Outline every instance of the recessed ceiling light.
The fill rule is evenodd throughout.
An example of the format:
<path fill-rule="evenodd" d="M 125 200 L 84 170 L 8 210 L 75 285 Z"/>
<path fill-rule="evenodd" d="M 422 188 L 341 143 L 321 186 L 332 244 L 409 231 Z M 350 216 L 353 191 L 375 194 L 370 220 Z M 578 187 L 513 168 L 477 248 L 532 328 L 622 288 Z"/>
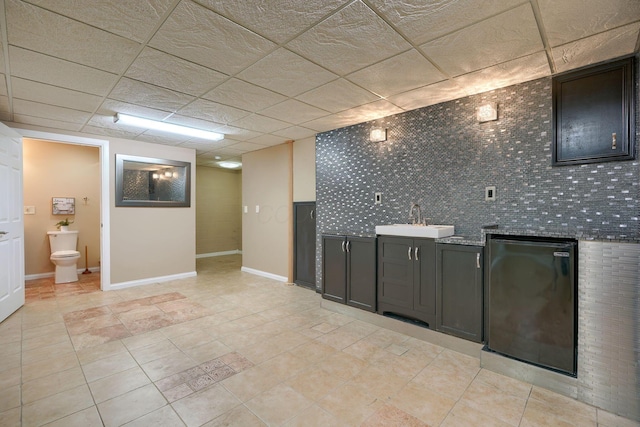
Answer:
<path fill-rule="evenodd" d="M 214 156 L 214 159 L 217 160 L 221 160 L 221 156 Z"/>
<path fill-rule="evenodd" d="M 220 167 L 225 168 L 234 169 L 238 168 L 242 166 L 242 163 L 238 162 L 228 161 L 222 161 L 217 163 Z"/>
<path fill-rule="evenodd" d="M 187 127 L 164 122 L 135 117 L 120 113 L 116 113 L 114 117 L 114 123 L 121 123 L 127 125 L 148 129 L 152 129 L 156 130 L 204 139 L 216 141 L 224 139 L 224 134 Z"/>

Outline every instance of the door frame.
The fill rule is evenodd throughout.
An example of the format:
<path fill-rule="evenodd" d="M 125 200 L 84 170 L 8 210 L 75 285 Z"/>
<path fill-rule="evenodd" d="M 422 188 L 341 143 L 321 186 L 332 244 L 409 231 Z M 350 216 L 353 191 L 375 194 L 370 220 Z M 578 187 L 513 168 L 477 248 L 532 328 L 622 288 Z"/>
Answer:
<path fill-rule="evenodd" d="M 101 170 L 100 218 L 101 227 L 100 234 L 100 271 L 101 287 L 102 291 L 106 291 L 111 290 L 110 271 L 110 183 L 109 156 L 109 141 L 107 140 L 75 136 L 13 127 L 9 126 L 24 138 L 45 140 L 54 143 L 62 143 L 98 147 Z"/>

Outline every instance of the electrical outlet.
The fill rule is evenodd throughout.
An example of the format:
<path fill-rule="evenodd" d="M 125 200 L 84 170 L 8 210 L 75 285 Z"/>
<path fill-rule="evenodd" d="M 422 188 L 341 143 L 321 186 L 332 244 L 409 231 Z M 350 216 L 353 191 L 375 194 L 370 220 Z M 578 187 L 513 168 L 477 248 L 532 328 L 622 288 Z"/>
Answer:
<path fill-rule="evenodd" d="M 491 201 L 495 200 L 496 196 L 496 187 L 494 186 L 487 186 L 485 189 L 485 200 L 487 201 Z"/>
<path fill-rule="evenodd" d="M 381 205 L 382 203 L 382 193 L 380 192 L 376 192 L 375 195 L 375 204 L 377 205 Z"/>
<path fill-rule="evenodd" d="M 249 213 L 248 212 L 248 207 L 246 204 L 243 208 L 244 215 L 245 214 Z"/>

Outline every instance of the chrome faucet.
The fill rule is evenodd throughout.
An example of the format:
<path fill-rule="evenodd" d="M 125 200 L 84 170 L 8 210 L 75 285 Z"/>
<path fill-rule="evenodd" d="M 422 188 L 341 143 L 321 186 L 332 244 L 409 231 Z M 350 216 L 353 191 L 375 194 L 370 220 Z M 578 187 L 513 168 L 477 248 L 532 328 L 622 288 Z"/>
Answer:
<path fill-rule="evenodd" d="M 421 225 L 422 223 L 422 218 L 421 209 L 419 205 L 415 203 L 413 203 L 410 209 L 409 214 L 409 219 L 413 225 Z M 417 210 L 417 220 L 416 222 L 416 217 L 413 209 Z"/>

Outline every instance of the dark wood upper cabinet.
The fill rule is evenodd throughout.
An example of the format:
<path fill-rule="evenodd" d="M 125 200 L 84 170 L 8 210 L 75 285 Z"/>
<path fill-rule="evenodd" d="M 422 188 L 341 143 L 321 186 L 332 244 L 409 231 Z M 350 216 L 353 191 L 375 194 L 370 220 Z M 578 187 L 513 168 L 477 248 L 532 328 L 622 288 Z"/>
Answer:
<path fill-rule="evenodd" d="M 611 161 L 630 160 L 635 158 L 634 59 L 629 58 L 603 64 L 556 76 L 553 80 L 553 134 L 552 156 L 553 166 Z"/>

